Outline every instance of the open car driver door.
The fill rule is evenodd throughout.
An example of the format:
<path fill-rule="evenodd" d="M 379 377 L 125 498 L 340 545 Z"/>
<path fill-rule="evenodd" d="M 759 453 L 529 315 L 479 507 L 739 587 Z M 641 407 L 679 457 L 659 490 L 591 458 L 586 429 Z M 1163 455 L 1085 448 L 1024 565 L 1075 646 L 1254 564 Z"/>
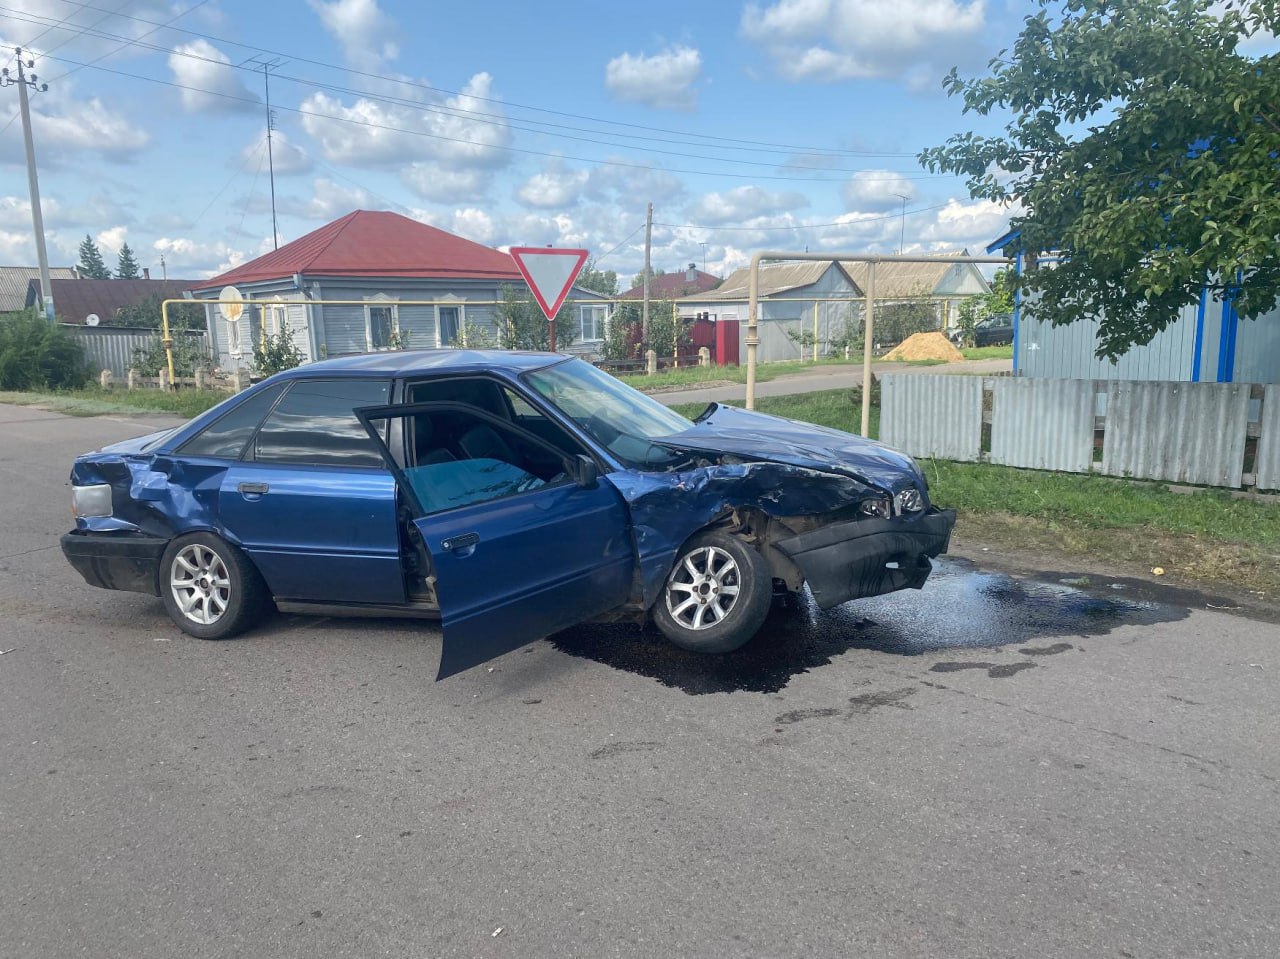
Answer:
<path fill-rule="evenodd" d="M 627 506 L 611 484 L 597 481 L 597 463 L 586 456 L 568 456 L 526 430 L 466 403 L 438 402 L 359 409 L 355 412 L 379 446 L 429 555 L 444 633 L 438 680 L 457 673 L 626 603 L 632 591 L 634 558 Z M 403 451 L 403 457 L 394 456 L 384 439 Z"/>

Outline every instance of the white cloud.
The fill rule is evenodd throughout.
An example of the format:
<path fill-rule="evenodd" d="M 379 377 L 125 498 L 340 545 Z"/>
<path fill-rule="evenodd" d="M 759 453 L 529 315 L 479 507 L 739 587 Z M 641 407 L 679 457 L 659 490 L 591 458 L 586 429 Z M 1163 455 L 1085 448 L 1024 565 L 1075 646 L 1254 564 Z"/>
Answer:
<path fill-rule="evenodd" d="M 465 116 L 466 111 L 496 112 L 492 102 L 492 78 L 485 72 L 472 76 L 459 95 L 422 100 L 428 111 L 412 103 L 392 103 L 360 97 L 349 105 L 320 91 L 313 94 L 302 103 L 302 124 L 307 133 L 320 142 L 326 159 L 335 163 L 380 165 L 402 164 L 410 160 L 433 161 L 448 170 L 495 169 L 510 163 L 510 153 L 503 149 L 511 143 L 511 131 L 504 123 L 487 118 L 482 122 Z"/>
<path fill-rule="evenodd" d="M 247 87 L 241 79 L 241 72 L 231 65 L 231 59 L 216 47 L 201 38 L 176 46 L 168 58 L 168 64 L 176 82 L 185 87 L 179 91 L 182 107 L 189 112 L 230 112 L 256 109 L 261 102 L 261 98 Z"/>
<path fill-rule="evenodd" d="M 658 109 L 690 111 L 696 106 L 696 92 L 694 85 L 701 75 L 701 53 L 695 48 L 684 46 L 674 46 L 652 56 L 624 53 L 609 61 L 606 67 L 605 85 L 618 100 L 640 103 Z"/>
<path fill-rule="evenodd" d="M 271 150 L 275 174 L 280 175 L 303 174 L 310 172 L 314 165 L 311 157 L 299 147 L 290 141 L 283 131 L 277 130 L 272 133 Z M 254 140 L 245 146 L 240 153 L 240 162 L 252 169 L 266 153 L 266 131 L 264 128 Z"/>
<path fill-rule="evenodd" d="M 380 9 L 376 0 L 308 0 L 308 4 L 320 19 L 323 26 L 341 45 L 348 60 L 366 59 L 371 56 L 383 61 L 395 60 L 399 54 L 398 38 L 401 31 L 396 21 Z"/>
<path fill-rule="evenodd" d="M 11 0 L 4 6 L 17 8 L 23 16 L 35 22 L 13 21 L 13 29 L 21 34 L 22 48 L 33 50 L 38 58 L 41 51 L 57 49 L 58 55 L 77 60 L 91 59 L 110 52 L 113 62 L 128 57 L 147 57 L 151 52 L 142 46 L 124 45 L 118 37 L 157 43 L 167 43 L 166 37 L 179 35 L 177 30 L 156 31 L 153 24 L 171 19 L 176 11 L 171 0 L 37 0 Z M 183 3 L 189 12 L 185 13 L 180 25 L 196 29 L 213 24 L 219 19 L 217 11 L 207 6 L 195 8 L 189 3 Z M 9 43 L 4 45 L 10 51 L 15 44 Z"/>
<path fill-rule="evenodd" d="M 591 174 L 585 170 L 545 170 L 530 177 L 517 191 L 517 196 L 525 205 L 546 209 L 562 208 L 575 205 L 588 185 Z"/>
<path fill-rule="evenodd" d="M 715 225 L 741 222 L 794 210 L 808 205 L 807 197 L 795 192 L 774 192 L 752 185 L 736 187 L 724 192 L 713 192 L 706 194 L 693 203 L 689 210 L 689 216 L 699 222 Z"/>
<path fill-rule="evenodd" d="M 497 229 L 493 220 L 489 213 L 476 208 L 465 208 L 454 212 L 450 225 L 446 227 L 449 231 L 482 244 L 491 245 L 497 237 Z"/>
<path fill-rule="evenodd" d="M 105 256 L 109 254 L 118 254 L 125 241 L 128 228 L 122 225 L 118 225 L 98 232 L 95 239 L 98 246 Z"/>
<path fill-rule="evenodd" d="M 78 99 L 76 80 L 68 78 L 50 86 L 49 90 L 31 98 L 32 127 L 41 167 L 63 167 L 73 160 L 82 161 L 81 153 L 91 151 L 111 160 L 125 160 L 145 150 L 151 142 L 149 134 L 97 98 Z M 0 164 L 25 164 L 16 94 L 0 98 L 0 127 L 10 123 L 11 132 L 0 138 Z M 14 45 L 8 37 L 0 37 L 0 49 L 11 49 Z"/>
<path fill-rule="evenodd" d="M 168 272 L 171 277 L 186 278 L 200 278 L 218 274 L 234 267 L 247 260 L 245 252 L 231 247 L 224 241 L 219 240 L 207 243 L 200 243 L 185 237 L 176 238 L 160 237 L 152 245 L 156 253 L 165 257 Z"/>
<path fill-rule="evenodd" d="M 968 202 L 951 198 L 941 210 L 937 211 L 931 222 L 921 226 L 914 222 L 909 211 L 906 231 L 909 238 L 914 235 L 917 240 L 936 249 L 952 249 L 967 247 L 977 256 L 979 247 L 983 248 L 1006 230 L 1009 219 L 1016 211 L 1002 205 L 983 200 Z"/>
<path fill-rule="evenodd" d="M 32 231 L 13 231 L 5 229 L 0 229 L 0 260 L 7 264 L 34 264 L 37 259 Z"/>
<path fill-rule="evenodd" d="M 382 204 L 376 201 L 365 189 L 358 187 L 346 187 L 327 178 L 317 178 L 313 184 L 314 192 L 311 199 L 303 203 L 292 201 L 276 204 L 281 212 L 311 219 L 331 221 L 359 209 L 381 208 Z"/>
<path fill-rule="evenodd" d="M 873 171 L 856 172 L 845 184 L 842 191 L 846 207 L 851 210 L 886 210 L 902 203 L 902 197 L 906 196 L 908 204 L 916 199 L 915 183 L 902 175 L 889 171 Z"/>
<path fill-rule="evenodd" d="M 490 170 L 449 170 L 436 163 L 413 163 L 401 170 L 401 179 L 418 196 L 429 201 L 445 203 L 483 199 L 492 178 Z"/>
<path fill-rule="evenodd" d="M 975 39 L 985 24 L 986 0 L 899 0 L 893 4 L 877 0 L 779 0 L 769 6 L 746 5 L 740 23 L 741 36 L 765 50 L 779 75 L 791 81 L 833 82 L 850 79 L 928 74 L 938 78 L 942 72 L 931 64 L 945 60 L 948 67 L 967 49 L 976 49 Z"/>

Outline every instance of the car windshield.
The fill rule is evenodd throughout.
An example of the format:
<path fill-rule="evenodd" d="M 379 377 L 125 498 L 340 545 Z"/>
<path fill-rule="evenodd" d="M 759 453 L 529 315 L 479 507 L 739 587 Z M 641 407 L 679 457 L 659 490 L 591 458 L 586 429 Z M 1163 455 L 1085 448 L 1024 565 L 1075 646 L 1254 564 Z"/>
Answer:
<path fill-rule="evenodd" d="M 524 375 L 524 379 L 538 394 L 554 405 L 599 443 L 628 463 L 643 466 L 664 466 L 673 458 L 671 452 L 652 442 L 692 428 L 692 422 L 605 372 L 579 359 L 572 359 Z"/>

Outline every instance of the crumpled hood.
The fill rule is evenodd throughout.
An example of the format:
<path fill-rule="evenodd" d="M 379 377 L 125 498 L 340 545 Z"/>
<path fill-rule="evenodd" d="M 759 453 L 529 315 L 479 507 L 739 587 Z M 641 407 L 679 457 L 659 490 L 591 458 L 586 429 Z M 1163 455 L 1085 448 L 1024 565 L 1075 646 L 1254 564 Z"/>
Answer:
<path fill-rule="evenodd" d="M 833 429 L 715 403 L 712 411 L 688 430 L 661 441 L 665 445 L 691 451 L 715 452 L 820 470 L 841 472 L 891 492 L 901 487 L 904 480 L 911 480 L 923 489 L 926 481 L 912 458 L 877 442 Z"/>

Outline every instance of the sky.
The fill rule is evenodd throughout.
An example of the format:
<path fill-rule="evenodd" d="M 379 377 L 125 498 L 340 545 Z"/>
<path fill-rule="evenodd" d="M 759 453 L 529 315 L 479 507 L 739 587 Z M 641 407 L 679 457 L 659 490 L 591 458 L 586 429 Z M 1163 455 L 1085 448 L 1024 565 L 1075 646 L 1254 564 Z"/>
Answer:
<path fill-rule="evenodd" d="M 1010 210 L 970 199 L 961 178 L 928 174 L 914 156 L 961 131 L 996 132 L 1000 120 L 965 115 L 940 82 L 951 67 L 979 76 L 994 53 L 1011 44 L 1032 5 L 1021 0 L 651 0 L 641 5 L 579 0 L 552 2 L 396 0 L 0 0 L 0 49 L 29 48 L 46 91 L 32 96 L 34 140 L 51 265 L 73 265 L 83 236 L 93 235 L 111 267 L 125 241 L 152 275 L 202 280 L 273 249 L 264 70 L 270 75 L 277 243 L 283 244 L 355 209 L 387 209 L 492 246 L 546 245 L 588 248 L 600 268 L 618 271 L 624 290 L 643 265 L 645 204 L 654 204 L 653 267 L 670 272 L 693 263 L 721 276 L 744 265 L 758 249 L 932 252 L 982 248 L 1004 231 Z M 0 88 L 0 265 L 36 264 L 16 88 Z"/>

